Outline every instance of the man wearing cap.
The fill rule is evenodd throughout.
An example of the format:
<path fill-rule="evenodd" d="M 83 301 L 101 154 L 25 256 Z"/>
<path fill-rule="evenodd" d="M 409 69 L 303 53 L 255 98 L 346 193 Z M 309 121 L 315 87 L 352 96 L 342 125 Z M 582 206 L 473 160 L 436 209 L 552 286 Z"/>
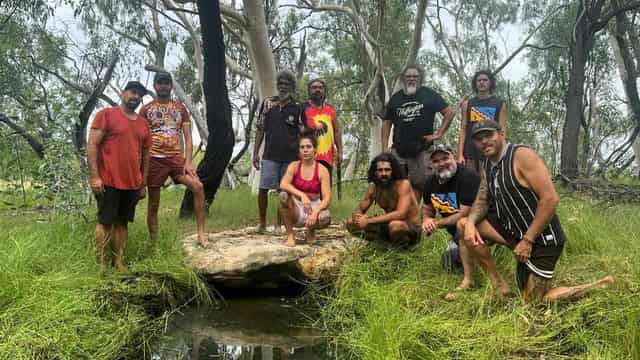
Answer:
<path fill-rule="evenodd" d="M 422 85 L 424 78 L 424 71 L 419 65 L 408 65 L 402 72 L 403 88 L 392 96 L 387 106 L 381 133 L 383 152 L 389 151 L 389 136 L 393 127 L 393 143 L 392 152 L 406 169 L 416 200 L 420 201 L 424 184 L 431 171 L 429 161 L 429 156 L 427 150 L 435 140 L 442 138 L 450 125 L 455 113 L 439 93 L 428 87 Z M 443 117 L 442 126 L 434 133 L 434 118 L 436 113 L 440 113 Z"/>
<path fill-rule="evenodd" d="M 551 288 L 550 281 L 554 274 L 555 266 L 562 252 L 566 237 L 555 211 L 559 198 L 544 162 L 528 147 L 508 143 L 500 133 L 501 128 L 495 120 L 487 120 L 475 123 L 472 129 L 472 138 L 475 145 L 486 159 L 481 164 L 481 184 L 469 215 L 458 222 L 458 229 L 463 235 L 462 246 L 466 246 L 472 255 L 487 272 L 494 288 L 502 294 L 510 294 L 510 288 L 498 272 L 488 247 L 493 242 L 509 247 L 517 259 L 516 279 L 525 301 L 538 300 L 572 300 L 584 296 L 588 290 L 595 288 L 604 288 L 610 286 L 614 281 L 613 277 L 609 276 L 589 284 L 570 287 Z M 490 200 L 494 202 L 495 212 L 488 211 Z"/>
<path fill-rule="evenodd" d="M 473 262 L 466 249 L 458 249 L 459 236 L 456 232 L 456 225 L 457 221 L 468 215 L 476 195 L 480 181 L 479 177 L 476 172 L 456 162 L 455 154 L 450 146 L 446 144 L 439 144 L 432 147 L 430 158 L 433 175 L 428 178 L 425 184 L 422 211 L 422 231 L 428 236 L 438 229 L 445 229 L 453 236 L 449 246 L 443 257 L 451 258 L 456 257 L 462 261 L 464 276 L 462 281 L 457 289 L 469 289 L 474 286 L 473 271 Z M 436 213 L 440 213 L 440 218 L 436 218 Z"/>
<path fill-rule="evenodd" d="M 489 119 L 497 121 L 501 127 L 501 134 L 506 137 L 506 106 L 504 100 L 494 95 L 495 86 L 495 76 L 488 70 L 480 70 L 475 73 L 471 82 L 471 86 L 476 96 L 462 102 L 461 106 L 461 125 L 459 133 L 458 161 L 470 168 L 478 172 L 480 169 L 480 153 L 471 140 L 471 132 L 473 124 L 480 121 Z"/>
<path fill-rule="evenodd" d="M 194 203 L 197 225 L 198 242 L 202 247 L 207 244 L 205 233 L 205 199 L 203 186 L 192 164 L 192 153 L 193 149 L 190 118 L 187 110 L 183 104 L 170 98 L 173 85 L 171 75 L 167 72 L 158 72 L 154 77 L 154 86 L 157 96 L 153 101 L 144 105 L 139 114 L 148 122 L 153 140 L 149 172 L 148 191 L 149 195 L 147 221 L 152 246 L 155 246 L 158 230 L 158 214 L 160 199 L 160 191 L 167 178 L 171 177 L 174 183 L 184 184 L 194 195 Z M 181 140 L 184 140 L 184 158 L 182 154 L 182 149 Z"/>
<path fill-rule="evenodd" d="M 87 155 L 90 177 L 90 186 L 96 197 L 98 208 L 98 221 L 95 232 L 97 262 L 102 273 L 105 269 L 105 250 L 110 249 L 114 256 L 114 265 L 118 271 L 126 271 L 123 254 L 128 235 L 128 222 L 133 222 L 138 199 L 144 197 L 149 161 L 149 149 L 151 145 L 151 135 L 147 123 L 135 112 L 147 90 L 142 84 L 136 81 L 129 81 L 121 94 L 121 105 L 101 110 L 96 114 L 90 129 L 87 150 Z"/>

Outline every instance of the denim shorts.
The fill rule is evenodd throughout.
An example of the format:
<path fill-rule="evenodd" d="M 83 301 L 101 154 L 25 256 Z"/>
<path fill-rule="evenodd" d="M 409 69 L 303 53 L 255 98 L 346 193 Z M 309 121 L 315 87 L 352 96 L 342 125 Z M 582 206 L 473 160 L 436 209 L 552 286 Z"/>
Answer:
<path fill-rule="evenodd" d="M 261 189 L 274 190 L 279 188 L 280 182 L 285 173 L 290 162 L 286 162 L 271 160 L 262 160 L 260 170 L 260 181 L 259 188 Z"/>

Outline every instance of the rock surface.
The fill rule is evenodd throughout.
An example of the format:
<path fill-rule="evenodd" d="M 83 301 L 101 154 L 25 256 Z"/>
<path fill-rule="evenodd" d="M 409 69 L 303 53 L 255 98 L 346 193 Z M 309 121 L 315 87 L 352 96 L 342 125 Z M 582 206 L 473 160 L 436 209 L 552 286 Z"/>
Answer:
<path fill-rule="evenodd" d="M 344 255 L 358 248 L 364 241 L 351 236 L 337 224 L 316 232 L 316 242 L 311 246 L 306 244 L 302 229 L 296 231 L 296 247 L 284 246 L 285 234 L 274 234 L 272 229 L 262 234 L 257 233 L 255 228 L 246 228 L 207 234 L 209 243 L 205 248 L 198 245 L 196 235 L 185 238 L 183 245 L 185 251 L 187 264 L 193 269 L 207 278 L 211 282 L 234 288 L 277 288 L 290 286 L 297 283 L 329 277 L 339 264 Z"/>

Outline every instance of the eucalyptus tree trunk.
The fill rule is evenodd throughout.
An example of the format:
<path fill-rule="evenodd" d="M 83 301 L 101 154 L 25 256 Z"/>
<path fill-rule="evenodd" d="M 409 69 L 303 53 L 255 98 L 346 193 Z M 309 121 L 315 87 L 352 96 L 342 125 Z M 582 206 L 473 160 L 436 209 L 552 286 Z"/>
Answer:
<path fill-rule="evenodd" d="M 198 0 L 199 15 L 201 27 L 204 64 L 204 81 L 203 85 L 209 134 L 205 156 L 198 166 L 197 173 L 204 186 L 206 206 L 210 206 L 221 183 L 228 163 L 232 154 L 234 143 L 234 135 L 232 126 L 231 109 L 226 82 L 225 50 L 220 10 L 218 0 Z M 193 194 L 187 189 L 180 210 L 180 216 L 185 217 L 193 214 L 194 208 Z"/>

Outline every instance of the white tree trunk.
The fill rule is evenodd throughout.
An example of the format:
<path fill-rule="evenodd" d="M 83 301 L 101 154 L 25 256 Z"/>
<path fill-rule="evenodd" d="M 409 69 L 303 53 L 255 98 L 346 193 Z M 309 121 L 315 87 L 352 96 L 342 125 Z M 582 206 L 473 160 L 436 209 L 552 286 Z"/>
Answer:
<path fill-rule="evenodd" d="M 358 140 L 352 150 L 349 154 L 348 158 L 349 160 L 346 168 L 343 175 L 343 181 L 348 181 L 354 178 L 355 171 L 358 160 L 358 155 L 360 146 L 360 142 Z"/>

